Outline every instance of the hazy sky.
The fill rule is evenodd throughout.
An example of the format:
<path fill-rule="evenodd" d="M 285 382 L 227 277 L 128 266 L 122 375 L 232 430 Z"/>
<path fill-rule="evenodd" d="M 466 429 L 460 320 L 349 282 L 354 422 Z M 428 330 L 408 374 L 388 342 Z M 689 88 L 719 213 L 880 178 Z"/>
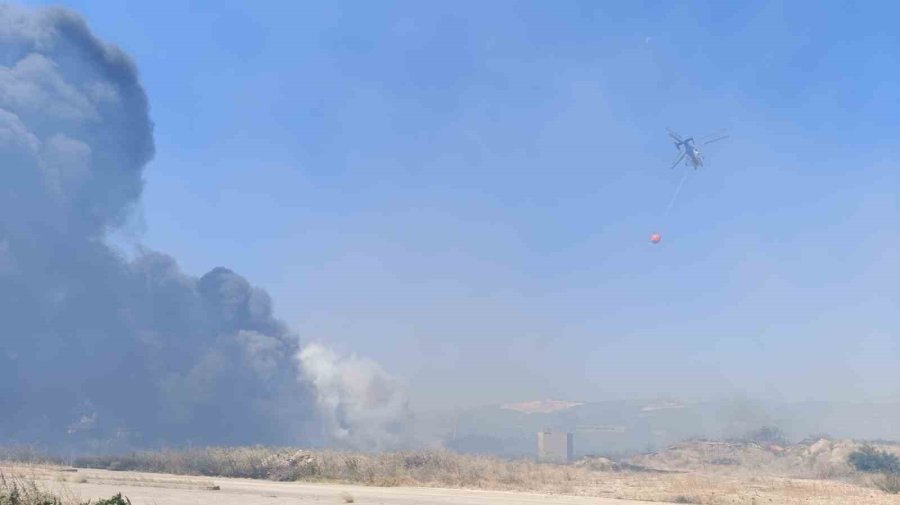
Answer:
<path fill-rule="evenodd" d="M 798 398 L 896 397 L 900 333 L 900 202 L 896 139 L 900 137 L 900 43 L 893 5 L 863 8 L 848 2 L 361 2 L 70 2 L 102 39 L 117 44 L 135 59 L 149 97 L 158 153 L 146 171 L 146 194 L 131 239 L 171 254 L 193 275 L 226 264 L 272 294 L 276 313 L 307 340 L 372 357 L 409 384 L 414 406 L 473 404 L 551 396 L 586 400 L 637 395 L 704 395 L 743 392 Z M 664 128 L 698 136 L 727 127 L 733 138 L 709 147 L 706 167 L 690 176 L 666 220 L 662 215 L 685 169 L 668 170 L 675 153 Z M 647 242 L 654 230 L 664 235 L 658 247 Z"/>

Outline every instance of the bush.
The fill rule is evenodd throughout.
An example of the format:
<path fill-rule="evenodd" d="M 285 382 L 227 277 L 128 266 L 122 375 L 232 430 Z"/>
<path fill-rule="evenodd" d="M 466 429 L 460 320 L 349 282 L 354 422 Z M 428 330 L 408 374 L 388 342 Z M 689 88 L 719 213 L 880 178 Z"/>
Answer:
<path fill-rule="evenodd" d="M 49 493 L 40 487 L 32 479 L 8 478 L 0 472 L 0 505 L 63 505 L 71 503 L 71 499 L 65 500 L 54 494 Z M 131 505 L 130 500 L 119 493 L 111 498 L 95 502 L 87 502 L 81 505 Z"/>
<path fill-rule="evenodd" d="M 784 433 L 780 428 L 769 426 L 765 426 L 745 434 L 744 440 L 760 444 L 768 444 L 787 445 L 788 442 Z"/>
<path fill-rule="evenodd" d="M 126 497 L 122 497 L 121 493 L 120 493 L 108 499 L 98 501 L 95 505 L 131 505 L 130 500 Z M 87 503 L 90 505 L 90 502 Z"/>
<path fill-rule="evenodd" d="M 49 494 L 38 488 L 36 484 L 32 481 L 27 481 L 19 479 L 9 479 L 0 472 L 0 505 L 62 505 L 62 501 L 59 498 Z"/>
<path fill-rule="evenodd" d="M 873 481 L 874 486 L 884 492 L 892 494 L 896 494 L 900 493 L 900 475 L 896 474 L 886 474 L 877 477 Z"/>
<path fill-rule="evenodd" d="M 867 445 L 852 453 L 848 457 L 848 463 L 858 471 L 869 473 L 877 473 L 896 474 L 900 473 L 900 459 L 895 455 L 875 448 Z"/>

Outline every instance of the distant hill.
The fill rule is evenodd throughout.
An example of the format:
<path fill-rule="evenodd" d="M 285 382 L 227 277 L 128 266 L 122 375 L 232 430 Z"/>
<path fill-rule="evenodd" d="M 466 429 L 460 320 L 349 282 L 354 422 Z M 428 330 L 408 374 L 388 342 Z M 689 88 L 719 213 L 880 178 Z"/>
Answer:
<path fill-rule="evenodd" d="M 550 413 L 564 410 L 582 405 L 584 403 L 567 401 L 551 400 L 541 400 L 526 402 L 501 405 L 501 409 L 512 410 L 527 414 L 542 413 Z"/>
<path fill-rule="evenodd" d="M 815 435 L 827 434 L 832 437 L 866 440 L 900 440 L 900 403 L 785 402 L 739 399 L 698 402 L 687 402 L 668 399 L 656 401 L 628 400 L 623 401 L 583 402 L 544 400 L 475 408 L 456 412 L 453 416 L 435 415 L 431 426 L 426 427 L 449 448 L 466 453 L 486 453 L 507 456 L 534 456 L 536 448 L 536 433 L 542 429 L 575 432 L 575 456 L 600 454 L 619 455 L 653 451 L 687 439 L 720 439 L 736 438 L 763 426 L 779 427 L 793 442 Z M 419 417 L 428 424 L 428 415 Z"/>

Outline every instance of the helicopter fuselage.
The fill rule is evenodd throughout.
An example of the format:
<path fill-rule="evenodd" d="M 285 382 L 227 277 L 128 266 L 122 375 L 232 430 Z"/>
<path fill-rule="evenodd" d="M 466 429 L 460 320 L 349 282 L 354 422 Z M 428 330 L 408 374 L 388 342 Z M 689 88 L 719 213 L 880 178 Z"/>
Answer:
<path fill-rule="evenodd" d="M 689 138 L 680 143 L 676 143 L 676 147 L 683 148 L 687 158 L 684 164 L 692 164 L 695 169 L 703 165 L 703 160 L 701 151 L 693 145 L 693 139 Z"/>
<path fill-rule="evenodd" d="M 702 152 L 697 146 L 693 137 L 682 138 L 681 136 L 671 130 L 667 129 L 669 137 L 674 141 L 674 145 L 679 152 L 671 168 L 675 168 L 683 159 L 685 166 L 692 166 L 695 170 L 704 166 L 704 161 Z M 711 140 L 706 140 L 707 136 L 699 139 L 700 145 L 705 145 L 722 140 L 729 137 L 728 135 L 721 135 Z"/>

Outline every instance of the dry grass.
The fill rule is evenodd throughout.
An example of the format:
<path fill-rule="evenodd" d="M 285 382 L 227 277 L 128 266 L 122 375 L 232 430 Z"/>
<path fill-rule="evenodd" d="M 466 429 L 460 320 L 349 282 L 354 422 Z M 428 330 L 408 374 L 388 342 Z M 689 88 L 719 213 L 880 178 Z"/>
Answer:
<path fill-rule="evenodd" d="M 507 460 L 486 456 L 461 455 L 447 451 L 410 452 L 371 454 L 324 451 L 311 452 L 292 449 L 275 449 L 260 447 L 244 448 L 211 448 L 137 453 L 116 457 L 95 457 L 76 460 L 75 464 L 80 467 L 196 475 L 265 479 L 280 481 L 331 482 L 360 484 L 387 487 L 406 485 L 442 487 L 555 492 L 561 484 L 590 483 L 592 471 L 580 468 L 540 464 L 529 460 Z"/>
<path fill-rule="evenodd" d="M 0 474 L 10 482 L 25 483 L 29 486 L 34 487 L 38 484 L 58 484 L 51 487 L 57 490 L 68 490 L 67 484 L 82 484 L 86 483 L 119 486 L 168 488 L 173 489 L 211 490 L 219 490 L 218 486 L 213 482 L 205 480 L 189 479 L 178 477 L 149 477 L 145 474 L 138 474 L 96 473 L 89 477 L 74 469 L 49 465 L 36 465 L 28 463 L 18 463 L 0 462 Z"/>
<path fill-rule="evenodd" d="M 486 456 L 462 455 L 446 451 L 409 452 L 374 454 L 253 447 L 243 448 L 212 448 L 134 453 L 125 456 L 84 458 L 76 461 L 76 466 L 104 469 L 195 475 L 387 486 L 417 486 L 519 491 L 708 505 L 759 505 L 763 504 L 808 505 L 834 505 L 838 504 L 883 505 L 900 503 L 892 493 L 897 481 L 855 474 L 825 458 L 830 453 L 805 449 L 815 459 L 796 459 L 802 449 L 792 448 L 772 454 L 758 447 L 748 446 L 735 451 L 700 444 L 633 460 L 630 464 L 597 458 L 569 466 L 542 464 L 527 460 L 509 460 Z M 669 472 L 651 471 L 634 463 L 664 463 Z M 827 462 L 833 476 L 825 480 L 816 464 Z M 89 474 L 89 480 L 115 478 L 105 474 Z M 169 485 L 161 475 L 160 482 L 147 482 L 146 485 Z M 346 495 L 340 497 L 348 504 Z"/>
<path fill-rule="evenodd" d="M 94 502 L 82 502 L 70 493 L 63 491 L 50 492 L 41 486 L 38 479 L 20 475 L 10 475 L 0 470 L 0 505 L 132 505 L 128 498 L 117 495 L 111 498 Z"/>
<path fill-rule="evenodd" d="M 35 480 L 25 478 L 8 476 L 4 473 L 0 473 L 0 505 L 68 505 L 69 501 L 45 491 L 37 485 Z"/>
<path fill-rule="evenodd" d="M 873 485 L 885 493 L 894 494 L 900 494 L 900 475 L 896 474 L 884 474 L 873 478 Z"/>
<path fill-rule="evenodd" d="M 596 495 L 640 500 L 676 503 L 691 503 L 701 505 L 759 505 L 763 504 L 806 505 L 886 505 L 899 503 L 896 497 L 862 485 L 844 482 L 765 477 L 756 476 L 749 473 L 742 475 L 702 474 L 698 473 L 647 475 L 640 478 L 633 474 L 622 474 L 610 475 L 603 481 L 603 485 L 595 491 Z"/>

